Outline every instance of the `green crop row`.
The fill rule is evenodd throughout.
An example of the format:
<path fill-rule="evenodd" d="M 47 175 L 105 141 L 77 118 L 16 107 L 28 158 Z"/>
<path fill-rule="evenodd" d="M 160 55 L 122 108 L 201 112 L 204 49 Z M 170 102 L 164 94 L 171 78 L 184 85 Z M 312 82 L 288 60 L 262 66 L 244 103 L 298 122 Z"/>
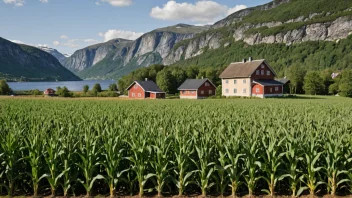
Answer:
<path fill-rule="evenodd" d="M 352 188 L 352 119 L 351 115 L 352 103 L 349 99 L 331 99 L 317 99 L 216 100 L 188 101 L 175 100 L 139 101 L 110 101 L 47 99 L 0 99 L 0 178 L 1 192 L 10 196 L 17 195 L 54 195 L 108 194 L 112 196 L 129 194 L 142 196 L 149 193 L 161 195 L 188 195 L 199 193 L 204 196 L 209 195 L 249 195 L 265 193 L 273 196 L 279 194 L 298 196 L 302 194 L 316 194 L 347 195 Z"/>

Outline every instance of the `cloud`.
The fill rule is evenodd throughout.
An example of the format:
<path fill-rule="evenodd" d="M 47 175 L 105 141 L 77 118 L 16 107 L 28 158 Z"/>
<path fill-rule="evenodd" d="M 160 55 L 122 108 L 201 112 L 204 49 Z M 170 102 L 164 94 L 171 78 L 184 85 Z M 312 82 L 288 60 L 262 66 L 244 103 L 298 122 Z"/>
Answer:
<path fill-rule="evenodd" d="M 25 3 L 25 1 L 23 0 L 4 0 L 2 1 L 6 4 L 13 4 L 17 7 L 23 6 Z"/>
<path fill-rule="evenodd" d="M 58 41 L 53 41 L 53 45 L 56 46 L 60 45 L 60 42 Z"/>
<path fill-rule="evenodd" d="M 40 44 L 36 45 L 39 47 L 43 47 L 47 48 L 49 46 L 46 44 Z"/>
<path fill-rule="evenodd" d="M 68 39 L 68 36 L 64 35 L 61 35 L 60 38 L 63 39 Z"/>
<path fill-rule="evenodd" d="M 80 41 L 77 39 L 71 39 L 70 41 L 69 39 L 66 43 L 60 44 L 63 46 L 70 47 L 71 48 L 75 48 L 81 46 L 76 42 Z"/>
<path fill-rule="evenodd" d="M 48 0 L 38 0 L 43 3 L 48 3 Z"/>
<path fill-rule="evenodd" d="M 85 39 L 84 42 L 89 43 L 97 43 L 98 41 L 94 39 Z"/>
<path fill-rule="evenodd" d="M 132 4 L 132 0 L 100 0 L 100 2 L 106 2 L 113 6 L 121 7 L 126 6 L 128 6 Z M 96 5 L 100 5 L 99 2 L 96 2 Z"/>
<path fill-rule="evenodd" d="M 130 31 L 118 30 L 108 30 L 107 32 L 103 33 L 99 33 L 99 37 L 100 36 L 104 38 L 104 42 L 108 41 L 112 39 L 121 38 L 130 40 L 134 40 L 138 38 L 144 34 L 145 33 L 138 33 Z"/>
<path fill-rule="evenodd" d="M 161 7 L 157 6 L 153 8 L 150 13 L 150 16 L 157 19 L 166 20 L 189 20 L 200 23 L 205 24 L 212 23 L 226 16 L 231 12 L 237 11 L 242 8 L 242 9 L 247 7 L 244 5 L 240 5 L 233 8 L 230 8 L 225 5 L 222 5 L 214 1 L 209 0 L 199 1 L 194 4 L 185 2 L 183 3 L 178 3 L 174 0 L 170 0 L 165 4 Z"/>
<path fill-rule="evenodd" d="M 227 15 L 230 15 L 236 12 L 247 8 L 247 6 L 245 5 L 236 5 L 235 7 L 228 9 Z"/>

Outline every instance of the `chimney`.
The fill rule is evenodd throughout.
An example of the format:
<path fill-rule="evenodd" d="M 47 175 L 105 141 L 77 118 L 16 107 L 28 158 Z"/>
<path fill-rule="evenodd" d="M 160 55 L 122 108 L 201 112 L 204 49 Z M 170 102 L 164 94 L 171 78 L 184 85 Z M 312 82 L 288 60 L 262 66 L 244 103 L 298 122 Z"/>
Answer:
<path fill-rule="evenodd" d="M 148 81 L 148 78 L 145 78 L 145 81 Z"/>
<path fill-rule="evenodd" d="M 245 63 L 246 63 L 246 59 L 243 59 L 242 62 Z"/>
<path fill-rule="evenodd" d="M 251 57 L 249 57 L 249 62 L 252 62 L 253 60 L 253 58 Z"/>

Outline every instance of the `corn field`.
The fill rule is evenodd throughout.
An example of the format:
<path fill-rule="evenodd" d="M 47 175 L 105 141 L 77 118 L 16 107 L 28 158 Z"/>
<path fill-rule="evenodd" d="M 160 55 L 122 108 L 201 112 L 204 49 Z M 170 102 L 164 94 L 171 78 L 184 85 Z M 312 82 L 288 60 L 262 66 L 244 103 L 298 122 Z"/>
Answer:
<path fill-rule="evenodd" d="M 0 99 L 0 194 L 12 196 L 18 195 L 89 196 L 99 194 L 109 196 L 195 196 L 210 196 L 278 195 L 296 196 L 305 195 L 352 195 L 352 101 L 348 99 L 314 99 L 218 100 L 184 101 L 179 100 L 133 101 L 110 101 L 47 99 L 36 100 L 30 99 Z"/>

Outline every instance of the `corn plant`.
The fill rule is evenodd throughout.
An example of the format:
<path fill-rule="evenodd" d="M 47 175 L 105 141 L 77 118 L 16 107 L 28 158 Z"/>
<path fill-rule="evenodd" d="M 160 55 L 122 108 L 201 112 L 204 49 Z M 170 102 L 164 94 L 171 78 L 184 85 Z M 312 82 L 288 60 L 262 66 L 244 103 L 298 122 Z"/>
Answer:
<path fill-rule="evenodd" d="M 263 174 L 262 178 L 267 182 L 269 189 L 270 190 L 265 189 L 261 191 L 267 192 L 270 196 L 274 196 L 275 194 L 275 189 L 277 182 L 279 178 L 278 169 L 280 166 L 282 162 L 281 158 L 286 154 L 281 150 L 281 146 L 286 138 L 281 138 L 281 141 L 277 136 L 277 134 L 276 134 L 272 131 L 262 137 L 262 145 L 265 151 L 261 153 L 262 157 L 261 155 L 262 162 L 258 164 L 263 171 Z"/>
<path fill-rule="evenodd" d="M 216 163 L 214 169 L 217 174 L 214 178 L 216 181 L 217 186 L 217 190 L 220 194 L 221 197 L 223 197 L 225 190 L 228 185 L 228 180 L 226 176 L 226 169 L 227 159 L 226 146 L 224 146 L 224 138 L 225 140 L 224 133 L 224 127 L 221 127 L 217 132 L 217 137 L 218 137 L 215 141 L 215 152 L 217 152 L 218 160 L 217 158 Z"/>
<path fill-rule="evenodd" d="M 122 140 L 121 136 L 114 136 L 112 131 L 106 131 L 108 132 L 102 134 L 104 151 L 103 151 L 105 159 L 102 163 L 105 168 L 106 172 L 106 179 L 109 186 L 110 193 L 110 197 L 114 196 L 116 192 L 116 187 L 121 178 L 123 173 L 127 171 L 127 169 L 125 170 L 121 169 L 121 161 L 123 160 L 124 154 L 124 143 Z"/>
<path fill-rule="evenodd" d="M 347 170 L 343 169 L 344 156 L 343 154 L 345 151 L 344 147 L 345 143 L 344 135 L 339 138 L 336 138 L 336 136 L 331 134 L 332 133 L 327 133 L 329 134 L 326 134 L 327 141 L 325 143 L 325 158 L 326 168 L 324 168 L 328 179 L 327 184 L 327 191 L 333 196 L 337 195 L 336 194 L 337 189 L 341 186 L 342 183 L 347 182 L 348 182 L 348 179 L 339 179 L 340 176 L 348 172 Z M 337 131 L 335 133 L 339 134 L 337 132 Z"/>
<path fill-rule="evenodd" d="M 213 186 L 214 184 L 215 183 L 211 182 L 211 177 L 214 171 L 214 167 L 215 163 L 214 163 L 212 158 L 213 154 L 214 146 L 212 145 L 211 138 L 209 134 L 204 133 L 204 127 L 203 130 L 199 135 L 197 139 L 194 138 L 194 142 L 195 148 L 197 155 L 197 161 L 193 159 L 192 158 L 193 163 L 197 166 L 197 171 L 199 179 L 197 182 L 198 185 L 201 189 L 202 196 L 206 197 L 207 191 L 207 190 Z"/>
<path fill-rule="evenodd" d="M 249 195 L 249 196 L 253 196 L 253 193 L 257 182 L 260 178 L 259 174 L 260 158 L 259 153 L 260 155 L 260 151 L 258 143 L 258 139 L 257 135 L 256 135 L 249 137 L 250 136 L 245 137 L 248 138 L 246 142 L 243 143 L 244 155 L 245 153 L 244 160 L 244 171 L 243 175 L 248 189 Z"/>
<path fill-rule="evenodd" d="M 19 178 L 20 180 L 21 175 L 19 163 L 21 163 L 22 159 L 21 152 L 23 150 L 19 141 L 18 141 L 22 133 L 22 132 L 18 130 L 18 129 L 10 133 L 8 132 L 2 132 L 0 136 L 0 144 L 1 148 L 0 153 L 1 164 L 2 170 L 0 174 L 0 178 L 1 178 L 5 177 L 6 183 L 2 184 L 1 185 L 5 187 L 7 191 L 9 197 L 12 197 L 14 191 L 15 183 Z"/>
<path fill-rule="evenodd" d="M 82 173 L 83 171 L 84 181 L 78 178 L 78 180 L 84 187 L 86 191 L 86 194 L 88 197 L 92 195 L 91 194 L 92 188 L 96 180 L 105 179 L 102 175 L 96 173 L 97 166 L 100 165 L 100 155 L 101 151 L 99 146 L 98 145 L 98 139 L 93 136 L 93 132 L 87 131 L 83 136 L 81 141 L 80 142 L 76 152 L 80 159 L 81 160 L 75 164 L 81 169 Z"/>
<path fill-rule="evenodd" d="M 154 140 L 154 144 L 152 146 L 152 153 L 153 153 L 152 157 L 151 166 L 153 170 L 153 174 L 156 179 L 156 189 L 158 194 L 158 198 L 162 196 L 162 192 L 164 187 L 167 182 L 171 180 L 171 176 L 170 173 L 172 162 L 169 158 L 170 157 L 167 157 L 171 155 L 170 150 L 171 145 L 170 136 L 166 136 L 166 138 L 164 133 L 160 131 L 161 135 Z"/>
<path fill-rule="evenodd" d="M 243 172 L 242 164 L 243 162 L 243 158 L 245 155 L 241 150 L 240 133 L 237 132 L 236 134 L 226 141 L 228 143 L 225 143 L 225 148 L 227 156 L 227 162 L 225 168 L 228 179 L 229 178 L 230 182 L 229 186 L 231 187 L 231 195 L 233 198 L 236 197 L 236 193 L 239 186 L 243 183 L 241 179 Z"/>
<path fill-rule="evenodd" d="M 37 133 L 30 133 L 25 140 L 26 148 L 28 155 L 24 158 L 27 159 L 30 165 L 31 172 L 27 174 L 30 175 L 32 181 L 33 195 L 35 197 L 39 196 L 38 195 L 39 184 L 40 180 L 46 177 L 46 174 L 42 172 L 43 162 L 42 163 L 43 151 L 43 144 L 42 140 L 41 133 L 35 134 Z"/>
<path fill-rule="evenodd" d="M 320 156 L 324 153 L 321 151 L 319 151 L 320 146 L 320 142 L 319 142 L 314 134 L 307 139 L 305 150 L 306 148 L 305 154 L 303 160 L 304 167 L 303 174 L 300 178 L 300 179 L 306 186 L 301 187 L 298 191 L 298 195 L 299 194 L 304 190 L 309 189 L 310 195 L 313 197 L 318 186 L 324 184 L 324 182 L 320 181 L 319 182 L 320 176 L 320 171 L 324 168 L 319 164 Z"/>
<path fill-rule="evenodd" d="M 285 167 L 286 173 L 282 174 L 279 180 L 284 180 L 282 179 L 288 178 L 290 188 L 292 192 L 292 197 L 300 196 L 297 193 L 297 185 L 299 184 L 300 180 L 300 176 L 301 172 L 298 166 L 299 164 L 303 159 L 300 145 L 302 140 L 297 138 L 298 137 L 291 133 L 285 133 L 287 134 L 285 143 L 285 157 L 283 161 Z M 294 130 L 293 133 L 295 133 Z"/>
<path fill-rule="evenodd" d="M 131 170 L 135 172 L 136 176 L 136 180 L 138 181 L 139 191 L 139 195 L 141 198 L 144 194 L 144 187 L 146 183 L 150 178 L 154 176 L 154 175 L 150 173 L 148 174 L 146 173 L 148 165 L 149 157 L 152 151 L 152 150 L 151 146 L 147 144 L 147 138 L 142 135 L 138 135 L 140 136 L 135 136 L 129 141 L 127 141 L 127 144 L 129 144 L 130 154 L 130 156 L 125 158 L 131 162 Z"/>
<path fill-rule="evenodd" d="M 191 164 L 190 155 L 191 157 L 194 151 L 192 139 L 187 137 L 186 134 L 181 133 L 178 129 L 175 135 L 174 145 L 175 165 L 174 171 L 177 178 L 173 178 L 175 184 L 178 189 L 178 196 L 182 196 L 187 186 L 191 183 L 190 179 L 192 175 L 195 171 L 190 171 Z"/>

